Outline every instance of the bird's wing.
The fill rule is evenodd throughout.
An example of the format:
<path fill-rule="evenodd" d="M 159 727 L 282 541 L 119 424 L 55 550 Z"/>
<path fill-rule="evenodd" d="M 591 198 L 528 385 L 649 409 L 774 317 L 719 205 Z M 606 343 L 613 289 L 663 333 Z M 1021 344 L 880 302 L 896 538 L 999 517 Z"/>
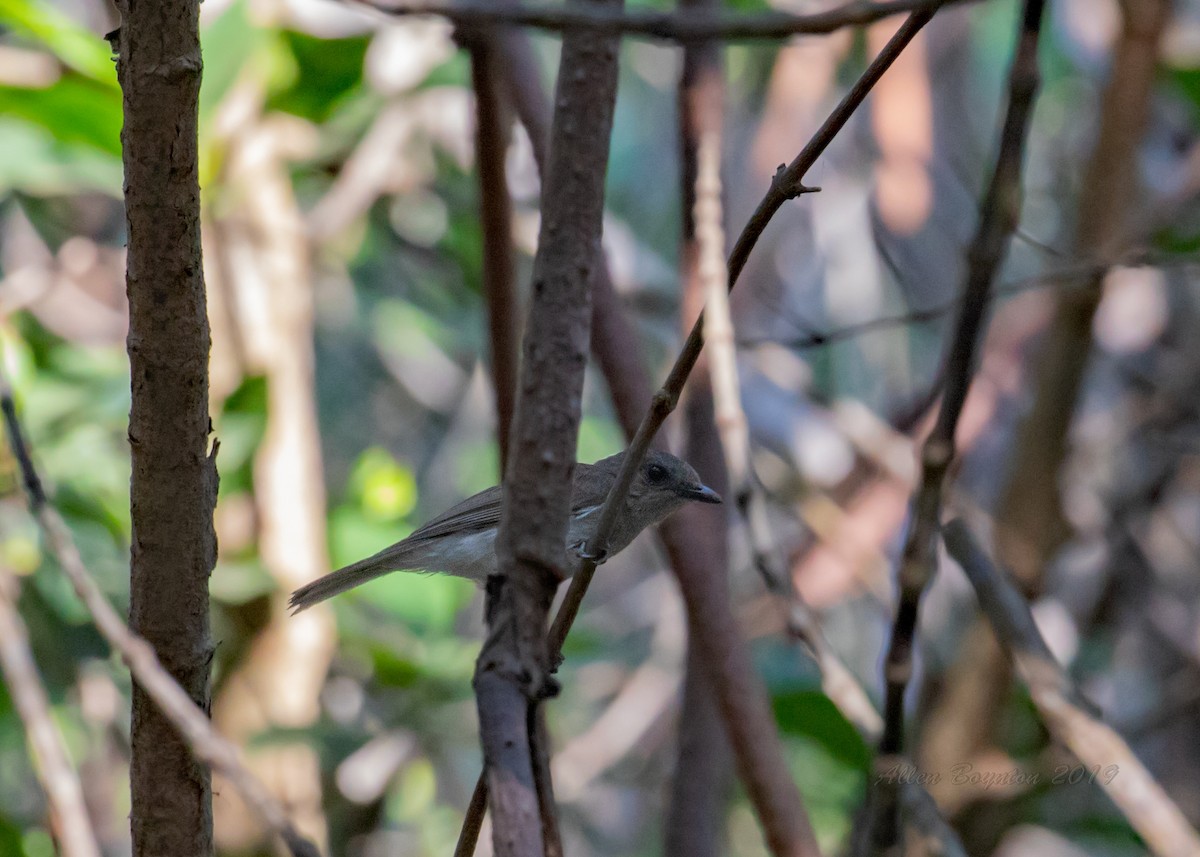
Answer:
<path fill-rule="evenodd" d="M 500 518 L 501 496 L 501 486 L 495 486 L 470 497 L 425 524 L 410 535 L 408 540 L 432 539 L 455 533 L 471 532 L 496 526 Z"/>
<path fill-rule="evenodd" d="M 500 520 L 501 498 L 502 490 L 500 486 L 495 486 L 470 497 L 425 524 L 410 535 L 406 541 L 433 539 L 454 533 L 470 532 L 497 526 Z M 582 511 L 584 506 L 595 506 L 594 502 L 578 496 L 578 492 L 573 492 L 572 513 L 577 514 Z M 581 475 L 594 465 L 577 464 L 575 472 L 576 484 Z"/>

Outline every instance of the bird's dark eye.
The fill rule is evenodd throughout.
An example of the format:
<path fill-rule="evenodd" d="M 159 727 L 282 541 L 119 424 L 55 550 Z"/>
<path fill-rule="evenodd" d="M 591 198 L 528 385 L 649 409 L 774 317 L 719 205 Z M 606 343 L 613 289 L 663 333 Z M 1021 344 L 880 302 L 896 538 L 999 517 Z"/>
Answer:
<path fill-rule="evenodd" d="M 652 484 L 662 484 L 667 478 L 667 472 L 665 468 L 657 464 L 651 464 L 647 470 L 647 480 Z"/>

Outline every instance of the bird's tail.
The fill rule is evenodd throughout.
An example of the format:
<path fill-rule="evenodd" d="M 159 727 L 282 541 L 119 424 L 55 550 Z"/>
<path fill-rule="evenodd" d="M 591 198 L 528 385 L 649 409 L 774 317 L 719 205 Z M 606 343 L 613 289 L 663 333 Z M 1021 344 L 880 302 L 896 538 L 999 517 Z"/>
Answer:
<path fill-rule="evenodd" d="M 420 568 L 424 558 L 419 547 L 404 542 L 400 542 L 372 556 L 330 573 L 294 591 L 289 599 L 289 606 L 294 614 L 336 595 L 393 571 Z"/>

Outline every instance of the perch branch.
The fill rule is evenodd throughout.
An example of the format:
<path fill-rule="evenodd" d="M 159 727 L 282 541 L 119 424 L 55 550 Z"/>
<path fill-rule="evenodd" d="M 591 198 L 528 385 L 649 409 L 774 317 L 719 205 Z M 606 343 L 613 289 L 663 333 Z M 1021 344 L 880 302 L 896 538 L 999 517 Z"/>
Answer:
<path fill-rule="evenodd" d="M 913 670 L 913 652 L 921 597 L 936 568 L 936 536 L 940 524 L 943 488 L 955 451 L 956 428 L 975 369 L 977 351 L 982 340 L 992 284 L 1019 218 L 1023 154 L 1039 80 L 1038 49 L 1045 0 L 1025 0 L 1017 43 L 1009 77 L 1007 109 L 994 169 L 982 206 L 976 234 L 970 248 L 963 297 L 945 362 L 945 383 L 936 425 L 922 448 L 922 478 L 913 500 L 910 523 L 898 571 L 899 602 L 884 667 L 886 686 L 883 733 L 876 763 L 884 771 L 895 767 L 904 748 L 904 697 Z M 873 801 L 872 844 L 883 851 L 897 844 L 900 831 L 898 812 L 899 788 L 895 778 L 877 777 L 878 800 Z"/>
<path fill-rule="evenodd" d="M 115 652 L 119 653 L 137 683 L 186 742 L 195 758 L 225 777 L 262 819 L 265 825 L 282 840 L 293 857 L 318 857 L 319 850 L 297 831 L 284 810 L 262 783 L 244 765 L 235 746 L 216 732 L 207 716 L 164 668 L 153 648 L 143 638 L 132 632 L 109 603 L 88 571 L 67 524 L 48 499 L 25 442 L 8 382 L 0 376 L 0 404 L 10 447 L 19 465 L 33 514 L 41 529 L 48 548 L 64 572 L 101 634 Z"/>
<path fill-rule="evenodd" d="M 1093 715 L 1069 676 L 1055 660 L 1039 631 L 1026 600 L 983 551 L 964 522 L 956 518 L 946 525 L 943 536 L 949 552 L 962 567 L 976 593 L 981 608 L 1030 693 L 1031 699 L 1051 734 L 1074 753 L 1084 767 L 1097 772 L 1095 779 L 1155 855 L 1162 857 L 1195 857 L 1200 854 L 1200 838 L 1177 806 L 1116 731 Z"/>

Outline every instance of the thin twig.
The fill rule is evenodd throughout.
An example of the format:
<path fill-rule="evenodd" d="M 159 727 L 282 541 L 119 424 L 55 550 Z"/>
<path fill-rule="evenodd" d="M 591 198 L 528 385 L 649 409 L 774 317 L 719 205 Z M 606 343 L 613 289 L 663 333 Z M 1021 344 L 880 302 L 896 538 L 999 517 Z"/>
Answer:
<path fill-rule="evenodd" d="M 943 535 L 948 551 L 961 566 L 975 590 L 982 611 L 988 619 L 1030 693 L 1030 697 L 1051 734 L 1071 750 L 1105 792 L 1153 852 L 1160 857 L 1197 857 L 1200 853 L 1200 838 L 1178 807 L 1117 732 L 1097 718 L 1063 668 L 1057 663 L 1039 632 L 1026 600 L 986 555 L 962 520 L 954 519 L 946 525 Z"/>
<path fill-rule="evenodd" d="M 724 239 L 721 214 L 719 152 L 705 145 L 702 137 L 698 159 L 694 216 L 699 256 L 699 274 L 705 282 L 705 337 L 709 352 L 716 422 L 724 449 L 737 510 L 741 515 L 756 567 L 783 610 L 787 634 L 810 650 L 819 671 L 823 692 L 868 741 L 878 741 L 884 722 L 863 687 L 827 641 L 817 615 L 799 594 L 771 532 L 764 495 L 754 473 L 751 457 L 748 424 L 741 402 L 732 319 L 725 284 L 727 276 L 723 255 Z M 944 821 L 929 795 L 918 783 L 905 784 L 904 798 L 913 827 L 922 836 L 936 842 L 944 855 L 966 854 L 953 829 Z"/>
<path fill-rule="evenodd" d="M 798 594 L 771 532 L 765 498 L 752 466 L 748 423 L 742 405 L 733 327 L 726 283 L 728 278 L 723 251 L 725 240 L 721 216 L 719 151 L 701 141 L 695 207 L 696 232 L 700 255 L 699 272 L 705 283 L 705 340 L 709 350 L 716 419 L 728 467 L 733 496 L 751 548 L 753 563 L 771 592 L 782 601 L 788 634 L 808 645 L 821 668 L 823 690 L 864 734 L 878 733 L 883 723 L 865 691 L 831 650 L 815 616 Z"/>
<path fill-rule="evenodd" d="M 884 667 L 886 686 L 883 733 L 876 762 L 879 771 L 894 769 L 904 748 L 904 697 L 913 669 L 913 652 L 921 597 L 936 567 L 936 538 L 941 516 L 943 486 L 955 452 L 955 433 L 974 371 L 994 279 L 1019 218 L 1023 154 L 1039 82 L 1038 49 L 1045 0 L 1026 0 L 1009 80 L 1007 109 L 993 174 L 982 205 L 979 224 L 969 252 L 963 300 L 945 361 L 945 385 L 936 425 L 922 448 L 922 480 L 913 500 L 910 523 L 898 572 L 899 602 Z M 878 796 L 872 803 L 872 846 L 883 853 L 900 845 L 899 788 L 895 778 L 876 777 Z"/>
<path fill-rule="evenodd" d="M 496 405 L 498 443 L 502 476 L 505 469 L 516 393 L 518 358 L 518 307 L 511 225 L 512 209 L 505 171 L 509 124 L 504 103 L 498 88 L 497 52 L 493 40 L 470 29 L 460 29 L 456 38 L 469 49 L 476 111 L 475 149 L 483 243 L 483 289 L 487 305 L 492 376 Z"/>
<path fill-rule="evenodd" d="M 728 261 L 729 289 L 733 288 L 755 245 L 776 211 L 787 201 L 812 190 L 801 183 L 804 175 L 853 114 L 879 79 L 932 16 L 932 12 L 914 12 L 903 24 L 794 160 L 777 172 L 767 192 L 739 236 Z M 662 388 L 654 395 L 651 405 L 630 445 L 615 483 L 606 500 L 596 532 L 586 547 L 586 553 L 602 558 L 619 509 L 653 437 L 676 405 L 682 389 L 698 357 L 703 344 L 702 315 L 695 323 Z M 595 571 L 594 562 L 585 562 L 575 576 L 551 628 L 552 646 L 560 647 L 579 610 L 579 605 Z"/>
<path fill-rule="evenodd" d="M 41 529 L 48 548 L 66 575 L 100 633 L 128 667 L 137 684 L 186 742 L 194 757 L 228 779 L 273 833 L 277 834 L 294 857 L 318 857 L 319 849 L 297 831 L 284 810 L 262 783 L 244 766 L 237 748 L 214 730 L 208 717 L 164 668 L 153 648 L 143 638 L 132 632 L 108 601 L 88 571 L 68 526 L 55 508 L 50 504 L 25 442 L 8 382 L 0 371 L 0 406 L 10 447 L 19 465 L 28 495 L 31 510 Z"/>
<path fill-rule="evenodd" d="M 0 671 L 25 730 L 30 756 L 48 803 L 51 829 L 62 857 L 100 857 L 101 852 L 85 805 L 81 783 L 68 755 L 62 735 L 52 720 L 49 699 L 32 654 L 27 629 L 16 607 L 19 582 L 7 569 L 0 569 Z"/>
<path fill-rule="evenodd" d="M 738 337 L 737 345 L 743 349 L 772 343 L 797 351 L 823 347 L 875 332 L 936 321 L 957 310 L 961 310 L 965 296 L 958 295 L 932 307 L 880 316 L 824 331 L 809 330 L 786 340 L 763 337 Z M 993 298 L 1043 290 L 1060 290 L 1074 292 L 1098 292 L 1103 286 L 1102 274 L 1115 267 L 1111 261 L 1069 265 L 996 287 L 992 291 Z M 1177 268 L 1200 265 L 1200 258 L 1192 254 L 1166 254 L 1135 251 L 1123 256 L 1116 266 Z"/>
<path fill-rule="evenodd" d="M 439 16 L 460 24 L 485 25 L 515 25 L 558 32 L 587 31 L 678 42 L 765 40 L 776 40 L 798 35 L 824 35 L 846 27 L 867 25 L 892 15 L 916 12 L 933 12 L 940 7 L 967 0 L 852 0 L 829 10 L 803 15 L 776 11 L 747 14 L 715 14 L 711 12 L 659 12 L 643 9 L 633 9 L 623 12 L 604 9 L 569 7 L 523 7 L 513 4 L 480 3 L 469 0 L 458 2 L 390 2 L 386 0 L 357 0 L 390 16 Z"/>

